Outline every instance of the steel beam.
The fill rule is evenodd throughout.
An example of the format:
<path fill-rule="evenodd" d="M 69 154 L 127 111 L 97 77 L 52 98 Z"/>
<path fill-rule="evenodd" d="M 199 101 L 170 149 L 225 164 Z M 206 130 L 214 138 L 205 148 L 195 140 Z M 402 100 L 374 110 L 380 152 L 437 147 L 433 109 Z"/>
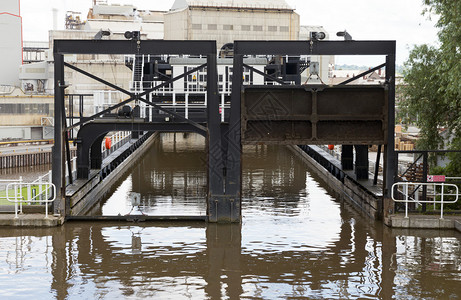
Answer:
<path fill-rule="evenodd" d="M 341 158 L 341 165 L 343 170 L 353 170 L 353 145 L 342 145 Z"/>
<path fill-rule="evenodd" d="M 233 68 L 232 87 L 229 129 L 227 135 L 227 139 L 228 145 L 226 167 L 227 167 L 226 178 L 226 188 L 225 193 L 228 197 L 227 205 L 234 207 L 240 216 L 241 206 L 241 161 L 242 153 L 241 130 L 241 97 L 242 87 L 243 65 L 243 55 L 234 53 Z"/>
<path fill-rule="evenodd" d="M 164 55 L 185 54 L 196 55 L 217 54 L 216 41 L 169 40 L 143 40 L 139 41 L 131 40 L 62 40 L 58 39 L 54 41 L 54 53 L 65 54 L 137 54 Z"/>
<path fill-rule="evenodd" d="M 386 81 L 388 85 L 388 97 L 387 106 L 388 110 L 387 131 L 387 148 L 385 149 L 386 157 L 387 158 L 385 162 L 386 168 L 387 169 L 385 181 L 385 187 L 383 193 L 385 197 L 390 198 L 392 185 L 394 184 L 397 173 L 396 167 L 396 156 L 394 147 L 395 131 L 395 52 L 386 57 Z"/>
<path fill-rule="evenodd" d="M 65 179 L 64 172 L 64 159 L 63 155 L 64 151 L 64 143 L 63 141 L 64 127 L 62 115 L 62 111 L 64 108 L 64 90 L 65 86 L 64 77 L 64 58 L 62 54 L 58 54 L 54 53 L 54 91 L 55 95 L 54 104 L 54 140 L 52 164 L 52 181 L 56 188 L 56 199 L 53 203 L 53 210 L 55 214 L 63 214 L 64 212 Z"/>
<path fill-rule="evenodd" d="M 292 144 L 380 144 L 384 143 L 385 137 L 383 129 L 386 121 L 386 89 L 381 86 L 336 86 L 332 87 L 320 85 L 312 86 L 292 86 L 246 86 L 243 93 L 242 106 L 242 142 L 247 143 Z"/>
<path fill-rule="evenodd" d="M 358 79 L 368 74 L 380 69 L 386 66 L 385 62 L 384 64 L 379 65 L 373 68 L 361 73 L 351 78 L 340 83 L 339 85 L 345 85 Z"/>
<path fill-rule="evenodd" d="M 218 211 L 212 208 L 216 206 L 215 201 L 221 201 L 221 199 L 215 197 L 224 194 L 224 165 L 222 151 L 223 153 L 221 137 L 221 120 L 219 112 L 219 104 L 217 74 L 217 56 L 213 54 L 207 56 L 207 105 L 208 151 L 208 184 L 207 207 L 209 219 L 210 222 L 227 221 L 232 221 L 230 217 L 230 211 Z"/>
<path fill-rule="evenodd" d="M 187 123 L 169 123 L 165 122 L 161 123 L 157 123 L 137 122 L 135 123 L 123 121 L 119 122 L 115 121 L 108 121 L 98 120 L 98 122 L 91 122 L 82 126 L 78 133 L 76 142 L 77 144 L 77 177 L 81 179 L 88 179 L 90 167 L 90 149 L 100 150 L 101 137 L 104 137 L 108 132 L 117 131 L 129 131 L 134 130 L 139 131 L 162 132 L 195 132 L 206 137 L 206 132 L 198 130 L 195 126 Z"/>
<path fill-rule="evenodd" d="M 394 41 L 312 41 L 314 42 L 306 41 L 234 41 L 234 54 L 257 55 L 288 55 L 292 56 L 307 55 L 388 55 L 395 54 L 396 42 Z"/>
<path fill-rule="evenodd" d="M 366 145 L 355 145 L 356 154 L 355 159 L 355 170 L 356 180 L 368 180 L 369 176 L 368 171 L 369 164 L 368 159 L 368 146 Z"/>

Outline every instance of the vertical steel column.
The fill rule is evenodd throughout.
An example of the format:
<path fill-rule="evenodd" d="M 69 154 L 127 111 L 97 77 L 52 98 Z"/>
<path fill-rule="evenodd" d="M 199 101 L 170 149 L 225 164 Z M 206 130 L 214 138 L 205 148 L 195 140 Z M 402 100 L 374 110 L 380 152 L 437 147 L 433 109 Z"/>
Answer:
<path fill-rule="evenodd" d="M 395 139 L 394 141 L 395 121 L 395 52 L 386 56 L 386 81 L 388 85 L 388 101 L 387 106 L 388 110 L 387 143 L 384 148 L 384 182 L 383 199 L 382 210 L 384 222 L 387 223 L 389 214 L 393 212 L 393 202 L 391 198 L 391 190 L 395 180 L 397 161 L 394 147 Z"/>
<path fill-rule="evenodd" d="M 55 214 L 64 214 L 65 210 L 64 203 L 65 190 L 64 165 L 64 159 L 63 155 L 64 151 L 63 132 L 62 111 L 64 108 L 64 55 L 55 53 L 54 56 L 54 88 L 55 92 L 54 107 L 54 144 L 52 152 L 52 181 L 56 188 L 56 199 L 53 203 L 53 210 Z"/>
<path fill-rule="evenodd" d="M 224 167 L 222 151 L 221 130 L 220 126 L 221 124 L 219 112 L 219 101 L 217 75 L 217 59 L 216 54 L 209 54 L 207 57 L 207 114 L 208 140 L 207 144 L 208 148 L 208 196 L 207 209 L 210 222 L 216 222 L 230 219 L 230 209 L 226 209 L 224 194 Z"/>
<path fill-rule="evenodd" d="M 369 163 L 368 160 L 368 146 L 366 145 L 355 145 L 356 152 L 355 161 L 355 171 L 356 179 L 359 180 L 368 180 L 369 177 L 368 172 Z"/>
<path fill-rule="evenodd" d="M 237 42 L 234 46 L 233 73 L 232 78 L 232 89 L 229 128 L 227 138 L 227 146 L 228 144 L 226 165 L 227 169 L 226 176 L 225 192 L 230 202 L 229 204 L 232 211 L 231 222 L 240 222 L 241 210 L 241 158 L 242 154 L 241 135 L 241 94 L 243 70 L 243 55 L 238 54 L 238 46 Z"/>
<path fill-rule="evenodd" d="M 353 170 L 353 145 L 342 145 L 341 156 L 341 161 L 342 169 L 345 170 Z"/>

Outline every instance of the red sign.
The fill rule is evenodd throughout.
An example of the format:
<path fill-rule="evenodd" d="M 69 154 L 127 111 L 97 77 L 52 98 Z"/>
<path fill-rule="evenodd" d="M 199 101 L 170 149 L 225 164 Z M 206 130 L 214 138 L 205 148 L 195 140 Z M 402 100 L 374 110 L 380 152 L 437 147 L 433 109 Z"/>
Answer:
<path fill-rule="evenodd" d="M 445 182 L 445 175 L 428 175 L 427 178 L 427 182 Z"/>

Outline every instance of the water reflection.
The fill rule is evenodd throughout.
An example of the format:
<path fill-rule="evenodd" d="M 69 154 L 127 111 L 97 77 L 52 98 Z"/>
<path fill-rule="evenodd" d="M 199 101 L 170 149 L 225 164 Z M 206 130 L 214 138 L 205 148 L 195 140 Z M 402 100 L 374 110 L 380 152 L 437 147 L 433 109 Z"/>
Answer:
<path fill-rule="evenodd" d="M 460 234 L 454 232 L 393 230 L 364 218 L 347 204 L 336 202 L 308 171 L 303 163 L 284 147 L 250 146 L 244 148 L 242 224 L 227 225 L 198 223 L 69 223 L 60 228 L 46 229 L 0 229 L 0 298 L 81 299 L 137 299 L 141 298 L 170 299 L 236 299 L 245 298 L 268 299 L 358 299 L 422 298 L 445 299 L 457 297 L 461 275 L 461 263 Z M 205 175 L 201 162 L 202 152 L 193 150 L 189 155 L 185 149 L 167 142 L 165 147 L 155 146 L 152 151 L 158 158 L 145 159 L 128 174 L 120 188 L 122 203 L 109 198 L 105 207 L 121 205 L 128 210 L 133 207 L 126 199 L 127 193 L 138 192 L 151 203 L 146 208 L 157 214 L 177 212 L 178 206 L 191 212 L 204 211 L 202 200 L 188 194 L 198 186 L 185 188 L 186 180 L 173 179 L 181 174 L 198 180 Z M 165 159 L 173 160 L 169 165 Z"/>
<path fill-rule="evenodd" d="M 204 138 L 196 134 L 180 134 L 162 134 L 160 139 L 151 148 L 148 154 L 141 158 L 139 162 L 120 183 L 118 188 L 104 201 L 100 211 L 93 211 L 92 214 L 114 215 L 122 214 L 169 215 L 206 215 L 206 194 L 207 184 L 206 177 L 205 142 Z M 131 200 L 135 194 L 140 194 L 140 203 L 135 203 Z"/>
<path fill-rule="evenodd" d="M 339 239 L 325 246 L 314 249 L 310 246 L 310 234 L 306 234 L 300 245 L 288 249 L 286 240 L 291 240 L 291 236 L 285 236 L 285 242 L 277 243 L 275 238 L 267 240 L 265 235 L 248 235 L 247 225 L 190 224 L 172 223 L 163 225 L 141 224 L 126 225 L 108 224 L 68 223 L 62 229 L 44 230 L 35 229 L 23 230 L 0 230 L 0 298 L 30 297 L 67 299 L 112 298 L 210 299 L 264 298 L 272 299 L 293 297 L 350 299 L 361 298 L 387 299 L 394 296 L 398 298 L 457 298 L 461 269 L 459 237 L 426 237 L 411 235 L 395 235 L 388 229 L 369 225 L 347 207 L 342 209 L 341 217 L 345 220 L 340 226 Z M 297 234 L 297 226 L 293 226 L 292 233 Z M 283 241 L 282 234 L 274 232 Z"/>

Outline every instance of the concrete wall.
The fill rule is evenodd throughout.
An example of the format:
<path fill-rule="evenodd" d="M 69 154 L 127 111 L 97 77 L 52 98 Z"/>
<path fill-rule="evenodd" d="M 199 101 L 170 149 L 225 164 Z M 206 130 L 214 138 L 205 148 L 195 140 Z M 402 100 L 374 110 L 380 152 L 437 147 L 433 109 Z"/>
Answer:
<path fill-rule="evenodd" d="M 18 77 L 19 73 L 19 67 L 22 63 L 22 29 L 21 18 L 19 15 L 19 0 L 2 0 L 0 3 L 0 34 L 1 38 L 0 49 L 0 64 L 1 68 L 0 77 L 0 85 L 10 85 L 19 86 L 19 81 Z"/>
<path fill-rule="evenodd" d="M 25 96 L 17 95 L 13 94 L 6 96 L 0 96 L 0 126 L 24 126 L 22 125 L 41 126 L 41 117 L 52 117 L 54 114 L 54 100 L 53 96 Z M 23 104 L 23 112 L 19 112 L 12 113 L 6 110 L 19 104 Z M 48 108 L 48 113 L 44 113 L 43 109 L 46 105 Z"/>
<path fill-rule="evenodd" d="M 32 134 L 31 133 L 31 127 L 24 127 L 4 126 L 0 127 L 0 142 L 1 140 L 14 139 L 31 139 Z"/>
<path fill-rule="evenodd" d="M 180 11 L 173 11 L 165 15 L 165 40 L 183 39 L 188 40 L 216 40 L 218 48 L 235 40 L 299 40 L 300 21 L 298 13 L 288 11 L 255 10 L 245 9 L 240 10 L 222 9 L 199 9 L 190 8 Z"/>
<path fill-rule="evenodd" d="M 132 78 L 132 71 L 121 62 L 113 60 L 115 61 L 97 62 L 97 61 L 90 64 L 86 63 L 74 63 L 75 66 L 88 72 L 98 77 L 106 80 L 116 85 L 128 90 L 129 88 L 129 83 Z M 93 94 L 95 90 L 113 90 L 105 85 L 94 80 L 80 73 L 65 67 L 65 78 L 67 83 L 72 84 L 66 90 L 67 93 L 88 93 Z"/>
<path fill-rule="evenodd" d="M 190 22 L 189 21 L 189 10 L 185 9 L 181 11 L 176 11 L 165 14 L 164 33 L 164 40 L 189 40 L 188 26 Z"/>

